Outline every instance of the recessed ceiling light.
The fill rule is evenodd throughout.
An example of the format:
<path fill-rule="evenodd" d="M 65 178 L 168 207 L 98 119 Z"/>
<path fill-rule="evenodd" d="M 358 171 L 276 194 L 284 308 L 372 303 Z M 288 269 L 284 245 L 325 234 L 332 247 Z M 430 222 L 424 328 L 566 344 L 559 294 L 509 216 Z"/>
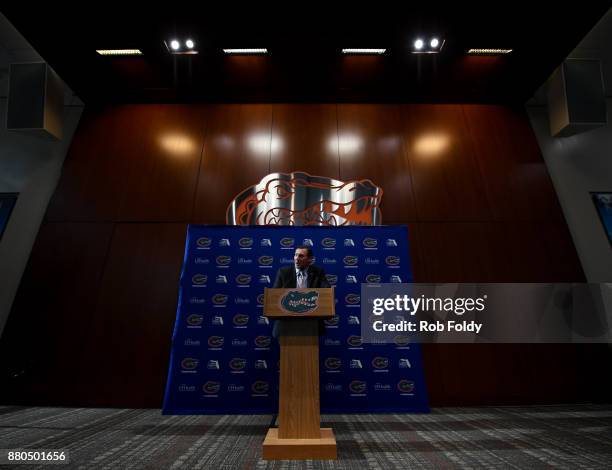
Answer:
<path fill-rule="evenodd" d="M 439 53 L 443 48 L 446 40 L 436 37 L 432 37 L 426 41 L 421 38 L 416 39 L 413 45 L 413 49 L 411 52 L 414 54 L 435 54 Z"/>
<path fill-rule="evenodd" d="M 494 49 L 488 48 L 490 49 L 484 48 L 485 49 L 480 48 L 482 49 L 470 49 L 468 50 L 468 54 L 479 55 L 497 55 L 508 54 L 512 52 L 512 49 Z"/>
<path fill-rule="evenodd" d="M 108 49 L 106 50 L 95 50 L 99 55 L 108 56 L 123 56 L 140 55 L 144 54 L 138 49 Z"/>
<path fill-rule="evenodd" d="M 424 45 L 424 41 L 421 39 L 417 39 L 414 43 L 414 48 L 418 50 L 420 50 L 422 49 Z"/>
<path fill-rule="evenodd" d="M 436 38 L 432 38 L 430 42 L 430 46 L 433 48 L 437 48 L 439 44 L 439 40 Z"/>
<path fill-rule="evenodd" d="M 175 39 L 170 42 L 170 47 L 174 50 L 178 50 L 180 48 L 180 44 L 178 40 Z"/>
<path fill-rule="evenodd" d="M 267 54 L 268 50 L 265 48 L 239 48 L 237 49 L 223 49 L 223 52 L 227 54 Z"/>
<path fill-rule="evenodd" d="M 185 44 L 187 48 L 192 49 L 194 47 L 194 43 L 193 40 L 189 39 L 187 40 L 186 40 Z"/>
<path fill-rule="evenodd" d="M 384 54 L 386 51 L 386 49 L 360 48 L 346 48 L 342 49 L 342 54 Z"/>

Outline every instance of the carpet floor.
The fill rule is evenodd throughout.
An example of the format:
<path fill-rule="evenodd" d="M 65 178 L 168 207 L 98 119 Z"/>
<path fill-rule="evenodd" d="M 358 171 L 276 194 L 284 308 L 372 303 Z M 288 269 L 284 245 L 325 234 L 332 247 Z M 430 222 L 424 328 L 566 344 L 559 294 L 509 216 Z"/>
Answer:
<path fill-rule="evenodd" d="M 27 468 L 126 469 L 320 469 L 462 468 L 513 469 L 566 468 L 612 469 L 612 405 L 569 405 L 565 406 L 462 408 L 436 408 L 429 414 L 395 414 L 323 415 L 321 427 L 333 427 L 338 442 L 338 461 L 265 461 L 261 459 L 261 446 L 271 419 L 269 415 L 162 416 L 159 410 L 145 409 L 55 408 L 0 406 L 0 449 L 67 449 L 70 455 L 69 464 L 55 466 L 28 464 Z M 5 468 L 23 468 L 27 467 L 9 465 Z"/>

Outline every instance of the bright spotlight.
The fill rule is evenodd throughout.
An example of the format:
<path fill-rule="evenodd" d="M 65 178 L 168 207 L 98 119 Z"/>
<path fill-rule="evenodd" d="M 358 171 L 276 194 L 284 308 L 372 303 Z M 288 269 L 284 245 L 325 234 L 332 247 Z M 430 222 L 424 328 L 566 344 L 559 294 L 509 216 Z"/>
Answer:
<path fill-rule="evenodd" d="M 421 39 L 417 39 L 414 43 L 414 45 L 415 49 L 419 50 L 423 48 L 424 44 L 423 40 Z"/>
<path fill-rule="evenodd" d="M 437 38 L 433 38 L 432 40 L 431 38 L 430 44 L 431 48 L 437 48 L 439 44 L 439 40 Z"/>
<path fill-rule="evenodd" d="M 189 39 L 185 42 L 187 48 L 192 49 L 194 47 L 194 43 L 193 40 Z"/>
<path fill-rule="evenodd" d="M 177 41 L 176 39 L 171 41 L 170 45 L 173 50 L 178 50 L 180 48 L 180 44 L 178 40 Z"/>

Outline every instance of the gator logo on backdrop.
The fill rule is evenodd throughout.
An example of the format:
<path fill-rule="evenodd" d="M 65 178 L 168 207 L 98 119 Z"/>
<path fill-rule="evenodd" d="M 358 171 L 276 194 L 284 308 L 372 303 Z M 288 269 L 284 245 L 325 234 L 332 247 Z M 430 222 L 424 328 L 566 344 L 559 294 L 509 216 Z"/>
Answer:
<path fill-rule="evenodd" d="M 236 326 L 243 326 L 247 325 L 249 320 L 249 316 L 245 314 L 236 314 L 233 318 L 233 324 Z"/>
<path fill-rule="evenodd" d="M 367 389 L 367 384 L 365 381 L 359 380 L 354 380 L 349 383 L 349 388 L 352 393 L 358 394 L 365 393 Z"/>
<path fill-rule="evenodd" d="M 191 326 L 197 326 L 202 325 L 203 321 L 203 315 L 196 314 L 192 314 L 187 317 L 187 324 Z"/>
<path fill-rule="evenodd" d="M 336 240 L 333 238 L 327 237 L 321 240 L 321 245 L 325 248 L 334 248 L 336 245 Z"/>
<path fill-rule="evenodd" d="M 218 348 L 223 346 L 224 342 L 224 337 L 220 336 L 210 336 L 208 339 L 207 343 L 209 347 L 214 348 Z"/>
<path fill-rule="evenodd" d="M 294 238 L 285 237 L 280 240 L 280 243 L 281 247 L 286 248 L 291 248 L 294 246 L 295 242 Z"/>
<path fill-rule="evenodd" d="M 377 247 L 378 241 L 379 240 L 370 237 L 363 239 L 363 246 L 366 248 L 373 248 Z"/>
<path fill-rule="evenodd" d="M 226 213 L 226 221 L 228 225 L 291 225 L 295 226 L 318 225 L 338 226 L 349 225 L 379 225 L 383 222 L 380 208 L 383 190 L 367 179 L 361 180 L 342 181 L 298 171 L 290 173 L 273 173 L 266 176 L 258 183 L 245 189 L 230 201 Z"/>
<path fill-rule="evenodd" d="M 332 357 L 328 357 L 330 358 L 326 358 L 324 363 L 327 370 L 336 370 L 340 368 L 342 363 L 340 358 Z"/>
<path fill-rule="evenodd" d="M 194 274 L 192 277 L 192 284 L 195 285 L 205 285 L 207 281 L 208 277 L 206 275 L 200 274 Z"/>
<path fill-rule="evenodd" d="M 402 347 L 406 346 L 410 344 L 410 339 L 408 336 L 402 335 L 398 335 L 394 337 L 394 341 L 396 345 Z"/>
<path fill-rule="evenodd" d="M 198 248 L 210 248 L 210 247 L 212 244 L 212 239 L 207 237 L 201 237 L 199 238 L 198 238 L 196 243 Z"/>
<path fill-rule="evenodd" d="M 191 370 L 196 369 L 199 363 L 198 359 L 192 358 L 184 358 L 181 362 L 181 368 L 185 370 Z"/>
<path fill-rule="evenodd" d="M 221 383 L 216 381 L 207 381 L 202 387 L 203 392 L 207 394 L 214 394 L 218 393 L 221 387 Z"/>
<path fill-rule="evenodd" d="M 266 266 L 268 266 L 272 264 L 273 262 L 273 257 L 268 255 L 263 255 L 259 257 L 258 260 L 259 265 Z"/>
<path fill-rule="evenodd" d="M 378 369 L 387 369 L 388 367 L 389 362 L 388 358 L 382 357 L 374 357 L 376 358 L 372 359 L 372 364 L 373 368 Z"/>
<path fill-rule="evenodd" d="M 376 274 L 370 274 L 366 276 L 366 282 L 369 283 L 380 283 L 382 278 L 381 277 L 380 275 Z"/>
<path fill-rule="evenodd" d="M 387 256 L 385 259 L 385 263 L 389 266 L 398 266 L 400 263 L 400 258 L 397 256 Z"/>
<path fill-rule="evenodd" d="M 216 305 L 224 305 L 226 304 L 228 299 L 228 295 L 224 294 L 215 294 L 212 298 L 212 303 Z"/>
<path fill-rule="evenodd" d="M 338 276 L 333 274 L 326 274 L 326 278 L 329 284 L 333 286 L 337 284 Z"/>
<path fill-rule="evenodd" d="M 258 305 L 262 305 L 264 304 L 264 300 L 265 296 L 263 293 L 257 296 L 257 301 Z"/>
<path fill-rule="evenodd" d="M 269 382 L 260 380 L 258 380 L 251 385 L 251 391 L 255 394 L 264 394 L 268 392 L 270 387 L 270 386 Z"/>
<path fill-rule="evenodd" d="M 229 362 L 229 368 L 235 371 L 240 371 L 245 369 L 246 367 L 246 359 L 242 358 L 232 358 Z"/>
<path fill-rule="evenodd" d="M 356 335 L 352 335 L 348 337 L 347 342 L 350 347 L 358 347 L 362 346 L 363 342 L 363 340 L 361 336 Z"/>
<path fill-rule="evenodd" d="M 313 311 L 318 307 L 319 293 L 315 291 L 304 292 L 298 291 L 290 291 L 282 297 L 280 301 L 282 307 L 285 311 L 296 314 L 304 314 Z"/>
<path fill-rule="evenodd" d="M 411 393 L 414 391 L 415 385 L 414 381 L 403 379 L 398 382 L 397 387 L 398 391 L 401 393 Z"/>
<path fill-rule="evenodd" d="M 239 285 L 246 285 L 250 284 L 252 277 L 251 275 L 247 274 L 238 274 L 240 275 L 236 276 L 236 283 Z"/>
<path fill-rule="evenodd" d="M 340 316 L 336 315 L 331 318 L 324 320 L 324 324 L 328 326 L 337 326 L 339 323 L 339 317 Z"/>
<path fill-rule="evenodd" d="M 253 243 L 253 238 L 248 237 L 244 237 L 239 239 L 238 244 L 240 248 L 248 248 L 252 247 Z"/>
<path fill-rule="evenodd" d="M 356 256 L 350 255 L 343 257 L 343 261 L 344 265 L 349 266 L 354 266 L 358 264 L 358 257 Z"/>
<path fill-rule="evenodd" d="M 350 305 L 356 305 L 360 303 L 360 296 L 356 294 L 350 293 L 345 296 L 345 302 Z"/>
<path fill-rule="evenodd" d="M 256 347 L 261 348 L 266 348 L 270 347 L 271 343 L 271 337 L 269 336 L 257 336 L 254 341 Z"/>
<path fill-rule="evenodd" d="M 226 266 L 230 264 L 231 262 L 231 256 L 223 255 L 221 255 L 216 257 L 216 261 L 217 265 L 222 266 Z"/>

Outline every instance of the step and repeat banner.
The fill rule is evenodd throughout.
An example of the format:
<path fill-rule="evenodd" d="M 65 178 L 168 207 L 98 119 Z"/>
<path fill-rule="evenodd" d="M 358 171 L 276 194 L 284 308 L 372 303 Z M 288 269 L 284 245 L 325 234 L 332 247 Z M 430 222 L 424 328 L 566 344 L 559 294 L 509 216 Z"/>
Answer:
<path fill-rule="evenodd" d="M 404 283 L 413 281 L 408 246 L 408 231 L 406 226 L 298 227 L 264 226 L 232 227 L 234 226 L 189 226 L 180 284 L 179 299 L 163 410 L 163 414 L 276 413 L 278 409 L 279 345 L 272 335 L 272 323 L 263 314 L 263 293 L 265 287 L 273 287 L 277 269 L 292 264 L 295 248 L 303 245 L 312 247 L 316 265 L 323 268 L 336 294 L 336 318 L 325 322 L 325 335 L 320 338 L 320 370 L 321 412 L 326 413 L 360 412 L 425 412 L 429 411 L 419 344 L 409 344 L 405 336 L 399 335 L 392 344 L 372 344 L 362 342 L 360 296 L 362 283 Z"/>

